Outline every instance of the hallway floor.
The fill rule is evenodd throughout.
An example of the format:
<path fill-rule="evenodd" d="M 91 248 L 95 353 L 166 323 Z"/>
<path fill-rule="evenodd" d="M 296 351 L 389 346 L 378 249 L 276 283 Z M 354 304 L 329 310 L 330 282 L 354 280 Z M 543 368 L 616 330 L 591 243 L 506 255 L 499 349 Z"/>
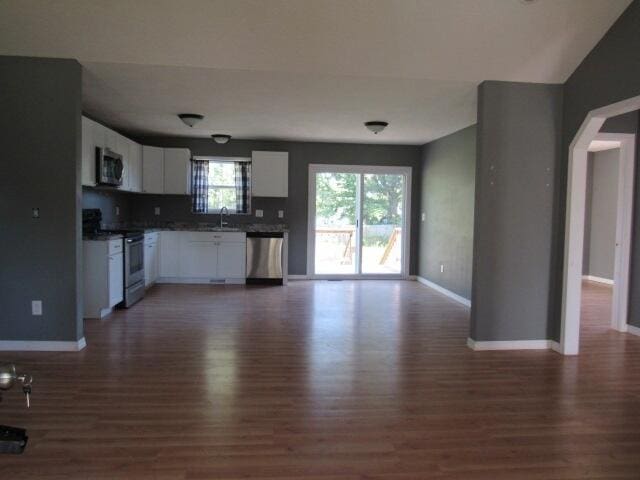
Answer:
<path fill-rule="evenodd" d="M 284 288 L 271 287 L 162 285 L 153 288 L 141 304 L 101 321 L 86 321 L 87 348 L 79 353 L 0 353 L 1 360 L 12 361 L 35 376 L 31 410 L 27 410 L 19 390 L 8 391 L 0 407 L 0 423 L 27 427 L 31 442 L 23 456 L 0 456 L 0 477 L 8 479 L 237 479 L 384 480 L 463 479 L 468 480 L 639 479 L 640 463 L 640 338 L 612 331 L 600 320 L 606 311 L 607 293 L 596 285 L 586 285 L 582 353 L 577 357 L 564 357 L 552 351 L 473 352 L 465 345 L 469 328 L 468 309 L 415 282 L 389 281 L 298 282 Z"/>

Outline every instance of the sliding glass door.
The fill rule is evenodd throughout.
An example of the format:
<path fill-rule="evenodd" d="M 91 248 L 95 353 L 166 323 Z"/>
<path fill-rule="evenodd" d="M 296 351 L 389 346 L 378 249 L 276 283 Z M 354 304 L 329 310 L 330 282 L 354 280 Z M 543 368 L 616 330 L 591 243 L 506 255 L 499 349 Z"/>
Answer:
<path fill-rule="evenodd" d="M 308 269 L 311 275 L 318 277 L 368 277 L 390 276 L 401 277 L 407 274 L 405 256 L 408 250 L 406 245 L 407 213 L 411 170 L 407 167 L 395 167 L 310 165 L 309 226 L 309 254 Z"/>

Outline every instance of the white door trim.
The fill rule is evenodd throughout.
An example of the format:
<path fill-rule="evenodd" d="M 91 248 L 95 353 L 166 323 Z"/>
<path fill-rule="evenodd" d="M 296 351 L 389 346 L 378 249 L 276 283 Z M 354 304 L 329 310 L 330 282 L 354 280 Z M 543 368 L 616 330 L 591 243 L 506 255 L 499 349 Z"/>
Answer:
<path fill-rule="evenodd" d="M 409 279 L 410 257 L 411 213 L 411 205 L 412 167 L 398 166 L 352 165 L 319 164 L 309 164 L 308 179 L 308 219 L 307 242 L 307 278 L 312 279 Z M 316 193 L 315 174 L 321 172 L 333 172 L 363 174 L 369 173 L 376 174 L 402 174 L 405 178 L 405 192 L 403 200 L 403 240 L 401 245 L 403 262 L 401 273 L 397 275 L 375 274 L 343 275 L 316 275 L 314 267 L 315 251 L 315 199 Z M 361 206 L 356 206 L 360 211 Z M 359 225 L 359 231 L 363 225 Z M 358 256 L 357 262 L 361 261 Z"/>
<path fill-rule="evenodd" d="M 568 169 L 563 279 L 563 288 L 561 322 L 561 352 L 566 355 L 576 355 L 579 350 L 579 336 L 583 258 L 583 250 L 588 149 L 591 142 L 596 138 L 609 139 L 605 134 L 597 134 L 607 118 L 640 109 L 640 96 L 590 111 L 570 145 Z M 627 206 L 618 218 L 622 219 L 619 246 L 616 250 L 616 275 L 614 279 L 615 286 L 620 293 L 615 300 L 617 311 L 615 318 L 617 328 L 626 329 L 627 313 L 629 261 L 631 235 L 632 203 L 622 203 Z M 626 200 L 633 197 L 633 175 L 628 175 L 629 171 L 633 172 L 635 143 L 626 135 L 616 134 L 617 138 L 622 138 L 620 170 L 625 172 L 624 184 L 620 195 Z M 625 267 L 620 267 L 623 261 Z"/>

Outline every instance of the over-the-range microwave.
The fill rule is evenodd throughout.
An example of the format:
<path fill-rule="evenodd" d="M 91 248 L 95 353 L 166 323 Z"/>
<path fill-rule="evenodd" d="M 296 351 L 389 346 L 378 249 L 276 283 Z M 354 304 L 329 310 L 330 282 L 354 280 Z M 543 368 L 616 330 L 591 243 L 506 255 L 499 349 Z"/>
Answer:
<path fill-rule="evenodd" d="M 118 186 L 122 185 L 123 179 L 123 160 L 121 155 L 108 148 L 96 147 L 96 180 L 97 184 L 102 185 Z"/>

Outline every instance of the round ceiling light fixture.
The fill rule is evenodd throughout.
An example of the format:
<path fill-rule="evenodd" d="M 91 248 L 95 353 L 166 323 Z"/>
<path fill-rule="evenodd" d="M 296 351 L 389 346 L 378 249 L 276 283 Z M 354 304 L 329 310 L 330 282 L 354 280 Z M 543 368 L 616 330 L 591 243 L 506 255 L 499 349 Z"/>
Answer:
<path fill-rule="evenodd" d="M 193 127 L 202 120 L 204 119 L 204 116 L 199 114 L 189 113 L 185 113 L 181 114 L 178 114 L 178 116 L 182 121 L 184 123 L 189 127 Z"/>
<path fill-rule="evenodd" d="M 376 135 L 381 132 L 388 126 L 388 122 L 382 121 L 369 121 L 364 124 L 366 127 L 368 129 Z"/>
<path fill-rule="evenodd" d="M 213 134 L 211 136 L 216 143 L 220 144 L 224 144 L 228 143 L 231 138 L 231 135 L 221 134 Z"/>

